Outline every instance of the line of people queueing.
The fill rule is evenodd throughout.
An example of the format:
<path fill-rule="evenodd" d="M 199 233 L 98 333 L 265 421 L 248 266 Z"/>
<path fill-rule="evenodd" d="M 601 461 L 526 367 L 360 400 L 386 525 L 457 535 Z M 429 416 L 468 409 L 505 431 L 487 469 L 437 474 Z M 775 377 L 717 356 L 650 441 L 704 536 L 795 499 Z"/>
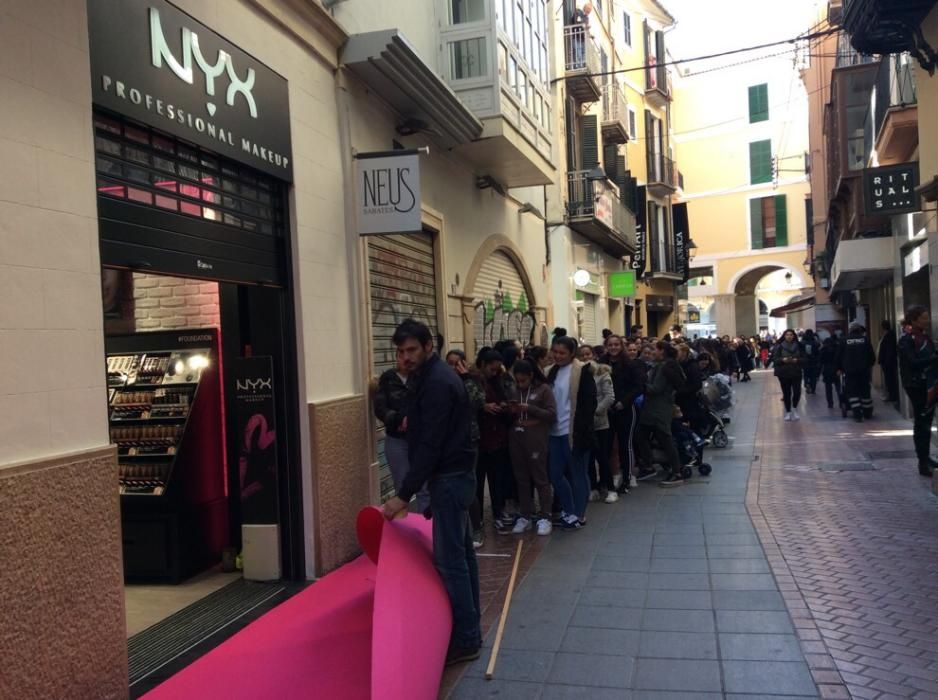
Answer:
<path fill-rule="evenodd" d="M 524 348 L 509 340 L 481 349 L 472 364 L 461 349 L 451 349 L 444 360 L 462 380 L 470 401 L 470 436 L 476 452 L 476 497 L 469 510 L 475 548 L 483 545 L 483 506 L 487 483 L 494 527 L 499 534 L 520 534 L 534 529 L 540 535 L 549 535 L 555 527 L 576 531 L 587 523 L 587 504 L 592 501 L 616 502 L 639 482 L 656 476 L 654 448 L 659 451 L 657 461 L 666 465 L 662 486 L 680 486 L 683 464 L 674 438 L 678 431 L 686 431 L 700 443 L 693 431 L 701 410 L 697 395 L 706 376 L 720 372 L 719 355 L 737 350 L 721 341 L 699 340 L 692 349 L 675 326 L 663 341 L 633 335 L 626 339 L 606 330 L 604 344 L 592 347 L 566 335 L 565 329 L 555 329 L 550 348 L 534 345 Z M 374 389 L 374 413 L 386 428 L 385 455 L 397 489 L 409 471 L 407 413 L 414 387 L 405 365 L 383 372 Z M 416 508 L 423 513 L 430 507 L 426 485 L 418 492 Z"/>

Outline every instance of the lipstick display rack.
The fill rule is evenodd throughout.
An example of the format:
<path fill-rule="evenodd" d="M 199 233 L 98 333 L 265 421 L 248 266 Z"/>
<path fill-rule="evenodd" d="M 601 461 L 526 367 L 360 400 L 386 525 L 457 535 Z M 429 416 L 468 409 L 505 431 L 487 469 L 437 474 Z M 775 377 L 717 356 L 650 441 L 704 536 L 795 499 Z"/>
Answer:
<path fill-rule="evenodd" d="M 107 358 L 107 378 L 109 390 L 109 414 L 111 443 L 118 445 L 119 489 L 121 494 L 159 496 L 166 493 L 176 455 L 179 451 L 203 369 L 209 365 L 210 349 L 205 348 L 151 352 L 110 354 Z"/>

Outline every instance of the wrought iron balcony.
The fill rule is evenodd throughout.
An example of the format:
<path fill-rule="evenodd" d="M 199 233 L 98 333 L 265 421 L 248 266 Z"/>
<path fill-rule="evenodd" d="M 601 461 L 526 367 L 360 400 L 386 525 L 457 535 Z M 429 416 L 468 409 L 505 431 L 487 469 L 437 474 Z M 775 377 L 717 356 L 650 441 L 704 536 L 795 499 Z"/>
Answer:
<path fill-rule="evenodd" d="M 621 201 L 618 189 L 605 178 L 598 168 L 594 171 L 568 171 L 567 224 L 574 230 L 603 248 L 616 257 L 634 253 L 636 244 L 635 233 L 635 216 Z"/>
<path fill-rule="evenodd" d="M 600 60 L 598 52 L 586 26 L 581 24 L 565 26 L 564 31 L 565 63 L 565 77 L 568 93 L 579 102 L 584 103 L 595 102 L 601 98 L 600 69 Z"/>
<path fill-rule="evenodd" d="M 619 144 L 627 142 L 629 137 L 628 108 L 624 92 L 618 85 L 611 83 L 603 86 L 602 93 L 602 135 L 604 144 Z"/>
<path fill-rule="evenodd" d="M 875 83 L 875 98 L 866 115 L 864 130 L 874 135 L 879 164 L 886 165 L 911 160 L 918 143 L 918 117 L 916 81 L 911 59 L 907 54 L 882 57 Z"/>
<path fill-rule="evenodd" d="M 674 161 L 662 154 L 650 154 L 648 160 L 648 169 L 647 186 L 652 196 L 664 197 L 675 192 L 679 188 L 678 172 Z"/>
<path fill-rule="evenodd" d="M 887 55 L 912 50 L 921 61 L 924 57 L 931 65 L 930 71 L 934 70 L 934 53 L 921 38 L 920 24 L 936 4 L 936 0 L 843 0 L 843 27 L 850 36 L 852 45 L 859 53 Z"/>

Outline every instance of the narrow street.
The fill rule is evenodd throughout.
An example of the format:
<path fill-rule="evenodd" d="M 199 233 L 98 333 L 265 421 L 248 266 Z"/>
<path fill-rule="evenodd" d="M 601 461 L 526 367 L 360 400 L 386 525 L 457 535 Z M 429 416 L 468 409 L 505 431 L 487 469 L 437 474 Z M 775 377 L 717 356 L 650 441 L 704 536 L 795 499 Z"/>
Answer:
<path fill-rule="evenodd" d="M 708 451 L 714 474 L 669 491 L 645 484 L 614 506 L 592 505 L 589 527 L 577 533 L 557 533 L 539 555 L 515 593 L 494 680 L 483 680 L 494 635 L 492 624 L 483 658 L 468 668 L 450 697 L 687 699 L 803 697 L 842 698 L 938 698 L 938 615 L 933 613 L 938 555 L 938 501 L 915 471 L 908 425 L 879 404 L 875 420 L 859 425 L 827 409 L 822 395 L 807 397 L 801 423 L 783 423 L 779 391 L 770 373 L 756 373 L 752 384 L 738 386 L 730 449 Z"/>

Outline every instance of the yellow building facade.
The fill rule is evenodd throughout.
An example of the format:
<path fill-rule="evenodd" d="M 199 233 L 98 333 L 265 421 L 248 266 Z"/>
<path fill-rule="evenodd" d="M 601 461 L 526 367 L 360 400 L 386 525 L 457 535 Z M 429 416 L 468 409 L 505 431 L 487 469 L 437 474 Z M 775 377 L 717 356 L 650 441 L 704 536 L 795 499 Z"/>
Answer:
<path fill-rule="evenodd" d="M 715 71 L 697 67 L 676 76 L 673 116 L 673 141 L 683 178 L 681 201 L 687 202 L 691 236 L 696 247 L 686 301 L 681 303 L 681 318 L 690 334 L 753 335 L 761 331 L 780 331 L 786 321 L 770 317 L 771 310 L 809 297 L 814 287 L 806 265 L 809 204 L 807 108 L 806 95 L 793 54 Z"/>

